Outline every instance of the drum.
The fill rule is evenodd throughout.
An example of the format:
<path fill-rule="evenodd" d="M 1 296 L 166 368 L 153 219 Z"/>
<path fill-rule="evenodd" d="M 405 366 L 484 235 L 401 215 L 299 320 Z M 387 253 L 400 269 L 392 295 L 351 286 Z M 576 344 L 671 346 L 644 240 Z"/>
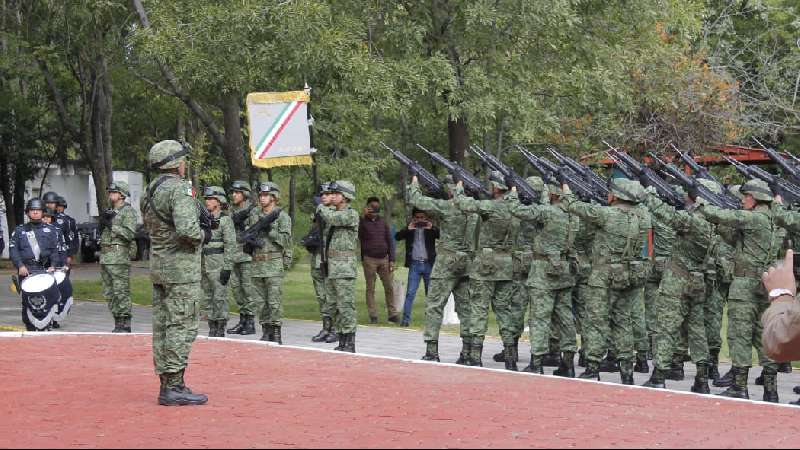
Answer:
<path fill-rule="evenodd" d="M 29 276 L 21 282 L 23 310 L 23 318 L 34 328 L 41 331 L 47 329 L 51 324 L 58 310 L 58 305 L 60 301 L 60 294 L 56 280 L 54 276 L 50 274 L 38 274 Z"/>
<path fill-rule="evenodd" d="M 56 280 L 60 294 L 60 300 L 58 304 L 58 309 L 54 319 L 59 322 L 64 321 L 69 313 L 73 304 L 73 290 L 69 276 L 69 272 L 61 270 L 59 270 L 53 273 Z"/>

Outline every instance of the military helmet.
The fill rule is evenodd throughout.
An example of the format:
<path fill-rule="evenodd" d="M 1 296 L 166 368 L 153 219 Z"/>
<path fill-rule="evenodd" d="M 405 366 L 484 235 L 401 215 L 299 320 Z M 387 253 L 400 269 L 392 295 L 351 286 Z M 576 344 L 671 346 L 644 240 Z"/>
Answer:
<path fill-rule="evenodd" d="M 269 181 L 259 183 L 258 187 L 258 191 L 259 195 L 262 194 L 268 194 L 273 196 L 276 200 L 280 200 L 280 189 L 277 184 Z"/>
<path fill-rule="evenodd" d="M 609 187 L 613 195 L 619 199 L 634 203 L 640 203 L 645 197 L 645 190 L 641 184 L 637 181 L 621 178 L 612 178 L 609 183 Z"/>
<path fill-rule="evenodd" d="M 684 187 L 680 185 L 672 185 L 672 189 L 673 188 L 675 192 L 677 192 L 680 196 L 685 198 L 687 195 L 687 193 Z"/>
<path fill-rule="evenodd" d="M 489 183 L 492 188 L 495 188 L 504 191 L 510 190 L 506 183 L 506 181 L 501 173 L 497 171 L 492 171 L 489 176 Z"/>
<path fill-rule="evenodd" d="M 741 193 L 752 195 L 754 199 L 764 202 L 770 202 L 774 201 L 774 195 L 769 186 L 765 181 L 758 179 L 747 181 L 740 189 Z"/>
<path fill-rule="evenodd" d="M 27 212 L 31 210 L 43 210 L 44 208 L 44 203 L 41 199 L 37 198 L 33 198 L 28 200 L 25 211 Z"/>
<path fill-rule="evenodd" d="M 711 180 L 705 179 L 696 179 L 700 184 L 713 193 L 718 195 L 722 194 L 722 186 L 715 182 Z"/>
<path fill-rule="evenodd" d="M 148 160 L 151 169 L 156 170 L 161 170 L 174 169 L 179 167 L 181 162 L 184 161 L 190 152 L 189 147 L 184 145 L 177 141 L 173 140 L 164 140 L 154 145 L 150 150 Z"/>
<path fill-rule="evenodd" d="M 63 196 L 59 196 L 57 200 L 57 206 L 65 208 L 69 207 L 68 206 L 68 204 L 66 200 Z"/>
<path fill-rule="evenodd" d="M 225 190 L 221 187 L 217 186 L 209 186 L 204 189 L 203 193 L 203 197 L 207 199 L 209 198 L 213 198 L 217 200 L 222 204 L 227 204 L 227 199 L 225 194 Z"/>
<path fill-rule="evenodd" d="M 526 179 L 526 182 L 535 190 L 539 192 L 543 192 L 546 188 L 545 182 L 541 177 L 537 176 L 531 176 Z"/>
<path fill-rule="evenodd" d="M 44 208 L 43 211 L 43 217 L 54 217 L 58 214 L 57 213 L 54 209 L 48 208 Z"/>
<path fill-rule="evenodd" d="M 130 198 L 130 191 L 128 183 L 124 181 L 112 181 L 109 185 L 106 192 L 117 192 L 121 194 L 125 198 Z"/>
<path fill-rule="evenodd" d="M 728 192 L 740 200 L 743 200 L 744 196 L 741 191 L 742 186 L 740 185 L 732 185 L 728 187 Z"/>
<path fill-rule="evenodd" d="M 42 201 L 45 203 L 57 203 L 59 197 L 57 193 L 52 191 L 45 193 L 42 197 Z"/>
<path fill-rule="evenodd" d="M 347 180 L 339 180 L 329 183 L 328 190 L 327 192 L 336 193 L 341 193 L 344 197 L 350 201 L 355 201 L 356 197 L 356 192 L 355 187 L 353 183 Z"/>
<path fill-rule="evenodd" d="M 249 182 L 241 180 L 236 180 L 231 183 L 230 191 L 233 192 L 237 191 L 243 193 L 245 197 L 249 197 L 251 193 L 251 187 Z"/>

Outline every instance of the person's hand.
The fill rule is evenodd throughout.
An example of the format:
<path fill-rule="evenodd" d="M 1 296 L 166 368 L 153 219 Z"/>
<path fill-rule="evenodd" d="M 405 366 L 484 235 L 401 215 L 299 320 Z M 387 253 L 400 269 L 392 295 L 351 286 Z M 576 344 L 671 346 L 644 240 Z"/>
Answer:
<path fill-rule="evenodd" d="M 434 227 L 433 226 L 432 222 L 427 221 L 426 220 L 424 229 L 429 230 L 430 230 Z"/>
<path fill-rule="evenodd" d="M 796 281 L 794 275 L 793 265 L 794 261 L 794 252 L 789 250 L 783 262 L 776 267 L 772 267 L 762 275 L 762 279 L 768 293 L 775 289 L 786 289 L 793 293 L 791 294 L 796 296 L 797 290 Z"/>
<path fill-rule="evenodd" d="M 394 262 L 390 262 L 389 265 L 389 270 L 390 272 L 394 272 L 395 270 L 395 264 Z"/>
<path fill-rule="evenodd" d="M 227 286 L 231 276 L 231 271 L 229 270 L 224 270 L 220 272 L 220 276 L 219 281 L 221 285 L 226 286 Z"/>
<path fill-rule="evenodd" d="M 367 207 L 368 208 L 364 208 L 363 212 L 363 216 L 365 217 L 369 217 L 370 216 L 372 212 L 371 208 Z"/>
<path fill-rule="evenodd" d="M 419 183 L 418 176 L 414 175 L 411 180 L 411 184 L 416 185 Z"/>
<path fill-rule="evenodd" d="M 416 222 L 413 221 L 409 223 L 408 228 L 410 230 L 416 230 Z"/>
<path fill-rule="evenodd" d="M 49 267 L 47 270 L 47 272 L 52 274 L 53 273 L 57 270 L 53 267 Z"/>
<path fill-rule="evenodd" d="M 517 188 L 516 186 L 512 186 L 511 188 L 511 192 L 517 193 L 515 192 L 517 192 Z"/>
<path fill-rule="evenodd" d="M 66 265 L 68 266 L 72 265 L 73 259 L 73 257 L 72 256 L 68 256 L 66 259 Z"/>
<path fill-rule="evenodd" d="M 779 194 L 777 195 L 775 195 L 774 199 L 775 203 L 779 205 L 783 205 L 784 204 L 783 197 Z"/>
<path fill-rule="evenodd" d="M 562 190 L 564 194 L 570 194 L 571 192 L 571 190 L 568 184 L 564 183 L 562 185 Z"/>
<path fill-rule="evenodd" d="M 25 277 L 29 276 L 29 272 L 26 266 L 21 266 L 18 270 L 18 272 L 19 276 L 24 278 Z"/>
<path fill-rule="evenodd" d="M 463 188 L 463 185 L 464 187 L 463 181 L 459 180 L 456 185 L 459 188 Z"/>

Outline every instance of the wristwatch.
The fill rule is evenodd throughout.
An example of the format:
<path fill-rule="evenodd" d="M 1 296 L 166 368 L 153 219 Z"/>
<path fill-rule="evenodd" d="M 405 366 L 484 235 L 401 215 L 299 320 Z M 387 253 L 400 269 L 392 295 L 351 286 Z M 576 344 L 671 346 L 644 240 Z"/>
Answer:
<path fill-rule="evenodd" d="M 773 301 L 779 298 L 779 297 L 788 296 L 794 299 L 795 295 L 792 291 L 791 291 L 787 289 L 773 289 L 769 294 L 769 301 Z"/>

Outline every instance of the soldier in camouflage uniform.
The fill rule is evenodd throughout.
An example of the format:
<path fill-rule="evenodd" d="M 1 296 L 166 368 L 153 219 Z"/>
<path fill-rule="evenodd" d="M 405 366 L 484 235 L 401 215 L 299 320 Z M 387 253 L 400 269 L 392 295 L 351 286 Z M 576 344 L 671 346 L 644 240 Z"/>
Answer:
<path fill-rule="evenodd" d="M 563 191 L 554 187 L 543 193 L 550 196 L 550 204 L 524 206 L 512 194 L 511 201 L 511 211 L 514 216 L 522 220 L 524 224 L 533 225 L 532 262 L 526 284 L 530 309 L 531 363 L 524 371 L 543 374 L 543 360 L 549 349 L 551 334 L 555 334 L 560 345 L 561 365 L 554 375 L 575 378 L 574 358 L 577 348 L 575 322 L 572 307 L 572 292 L 575 282 L 569 259 L 575 236 L 579 230 L 579 219 L 565 212 L 560 199 Z"/>
<path fill-rule="evenodd" d="M 130 197 L 129 186 L 125 181 L 117 181 L 111 183 L 107 189 L 110 209 L 102 213 L 99 219 L 101 248 L 100 261 L 101 275 L 103 286 L 103 293 L 115 322 L 114 333 L 131 333 L 132 307 L 130 289 L 131 247 L 135 245 L 135 236 L 138 217 L 137 212 L 125 201 Z"/>
<path fill-rule="evenodd" d="M 447 200 L 436 199 L 422 195 L 416 176 L 408 187 L 409 205 L 438 216 L 442 236 L 437 245 L 437 259 L 431 274 L 431 284 L 426 300 L 426 309 L 424 339 L 426 343 L 426 353 L 422 360 L 439 362 L 438 341 L 443 319 L 444 309 L 452 292 L 454 297 L 456 310 L 460 323 L 460 333 L 462 340 L 462 350 L 457 364 L 466 364 L 470 350 L 471 341 L 469 333 L 470 302 L 468 268 L 471 262 L 478 218 L 477 215 L 464 213 L 458 209 L 452 197 L 455 187 L 451 179 L 445 181 L 451 198 Z"/>
<path fill-rule="evenodd" d="M 145 226 L 151 238 L 150 274 L 153 285 L 153 358 L 156 372 L 162 381 L 158 400 L 160 405 L 168 406 L 205 404 L 208 399 L 205 395 L 193 393 L 185 384 L 184 379 L 192 344 L 197 336 L 199 305 L 201 297 L 201 268 L 202 246 L 211 239 L 211 229 L 201 230 L 198 211 L 201 207 L 198 201 L 193 197 L 191 184 L 183 180 L 186 173 L 186 159 L 190 150 L 177 141 L 170 140 L 157 143 L 151 148 L 148 160 L 152 170 L 160 172 L 159 176 L 149 184 L 141 205 Z"/>
<path fill-rule="evenodd" d="M 581 337 L 581 348 L 579 352 L 578 366 L 586 367 L 585 351 L 587 347 L 587 337 L 585 331 L 585 325 L 588 321 L 586 314 L 586 294 L 589 290 L 588 282 L 591 272 L 592 250 L 594 246 L 594 241 L 597 229 L 595 225 L 588 222 L 579 220 L 580 227 L 575 239 L 571 256 L 572 262 L 576 276 L 576 284 L 574 289 L 572 299 L 576 320 L 576 331 Z"/>
<path fill-rule="evenodd" d="M 254 317 L 257 311 L 256 303 L 258 294 L 252 282 L 252 257 L 243 251 L 243 243 L 238 243 L 233 258 L 233 266 L 232 277 L 230 282 L 234 298 L 239 308 L 240 319 L 238 324 L 232 328 L 226 331 L 230 334 L 249 335 L 256 334 Z M 230 190 L 230 197 L 232 201 L 230 212 L 237 234 L 237 240 L 245 230 L 247 221 L 254 207 L 250 202 L 251 188 L 248 182 L 238 180 L 232 182 Z"/>
<path fill-rule="evenodd" d="M 248 227 L 253 226 L 263 218 L 268 216 L 277 210 L 279 214 L 270 227 L 256 237 L 261 240 L 261 246 L 252 253 L 252 267 L 253 283 L 259 296 L 258 301 L 258 307 L 260 311 L 260 321 L 263 331 L 262 341 L 282 343 L 282 320 L 283 310 L 282 287 L 286 271 L 291 267 L 292 250 L 292 225 L 291 218 L 283 211 L 278 209 L 278 204 L 280 200 L 280 188 L 273 182 L 261 182 L 258 189 L 260 208 L 253 210 L 248 221 Z"/>
<path fill-rule="evenodd" d="M 514 319 L 511 306 L 514 293 L 512 250 L 516 233 L 515 224 L 506 199 L 508 188 L 496 172 L 490 177 L 494 200 L 477 200 L 465 195 L 462 184 L 457 185 L 455 196 L 456 204 L 461 211 L 472 214 L 478 214 L 481 218 L 478 246 L 470 271 L 470 355 L 467 365 L 482 367 L 482 355 L 484 339 L 488 328 L 489 307 L 492 307 L 496 315 L 504 348 L 506 369 L 517 371 L 517 362 L 513 357 L 515 345 Z"/>
<path fill-rule="evenodd" d="M 231 276 L 234 256 L 237 249 L 236 233 L 232 219 L 227 215 L 222 214 L 222 208 L 227 202 L 224 188 L 216 186 L 206 187 L 203 193 L 206 207 L 211 215 L 219 222 L 219 226 L 212 231 L 211 241 L 203 246 L 202 271 L 202 289 L 205 294 L 204 305 L 208 313 L 209 337 L 225 337 L 225 328 L 227 324 L 229 312 L 229 292 L 227 288 Z"/>
<path fill-rule="evenodd" d="M 342 180 L 328 184 L 326 202 L 318 206 L 317 212 L 325 224 L 324 234 L 331 237 L 325 248 L 327 265 L 326 294 L 336 301 L 335 327 L 339 337 L 339 344 L 335 350 L 356 353 L 357 315 L 355 301 L 355 288 L 358 261 L 356 253 L 358 241 L 359 214 L 350 206 L 357 196 L 353 182 Z"/>
<path fill-rule="evenodd" d="M 587 320 L 582 331 L 587 337 L 587 367 L 581 378 L 599 380 L 599 366 L 608 347 L 607 337 L 611 337 L 619 362 L 622 384 L 633 385 L 634 348 L 631 313 L 631 304 L 649 276 L 650 263 L 642 258 L 642 250 L 651 226 L 650 216 L 636 205 L 644 199 L 644 190 L 637 182 L 615 178 L 610 184 L 609 207 L 581 202 L 568 195 L 566 200 L 568 212 L 578 215 L 582 221 L 591 222 L 599 227 L 594 241 L 592 268 L 585 299 Z"/>
<path fill-rule="evenodd" d="M 764 356 L 761 339 L 762 326 L 760 318 L 769 305 L 768 297 L 760 277 L 779 256 L 786 233 L 777 222 L 776 211 L 771 207 L 774 197 L 768 185 L 760 180 L 751 180 L 740 188 L 745 197 L 743 203 L 745 210 L 735 211 L 704 205 L 698 210 L 712 223 L 732 227 L 741 232 L 741 240 L 736 249 L 734 273 L 734 279 L 730 287 L 728 303 L 728 337 L 733 367 L 733 384 L 720 395 L 737 398 L 749 398 L 748 385 L 749 370 L 752 365 L 752 347 L 756 347 L 764 379 L 764 401 L 778 402 L 777 381 L 778 364 Z"/>
<path fill-rule="evenodd" d="M 317 335 L 312 338 L 312 342 L 320 342 L 331 343 L 339 341 L 334 325 L 336 316 L 336 304 L 335 299 L 327 295 L 325 287 L 325 274 L 323 270 L 323 250 L 320 246 L 315 248 L 308 248 L 311 260 L 310 266 L 311 276 L 314 286 L 315 294 L 318 301 L 322 323 L 322 329 Z M 313 217 L 313 226 L 320 238 L 318 244 L 323 245 L 326 237 L 323 235 L 324 229 L 324 224 L 320 216 L 316 214 Z M 325 192 L 328 188 L 326 184 L 321 187 L 320 203 L 324 204 L 329 203 L 329 193 Z"/>

